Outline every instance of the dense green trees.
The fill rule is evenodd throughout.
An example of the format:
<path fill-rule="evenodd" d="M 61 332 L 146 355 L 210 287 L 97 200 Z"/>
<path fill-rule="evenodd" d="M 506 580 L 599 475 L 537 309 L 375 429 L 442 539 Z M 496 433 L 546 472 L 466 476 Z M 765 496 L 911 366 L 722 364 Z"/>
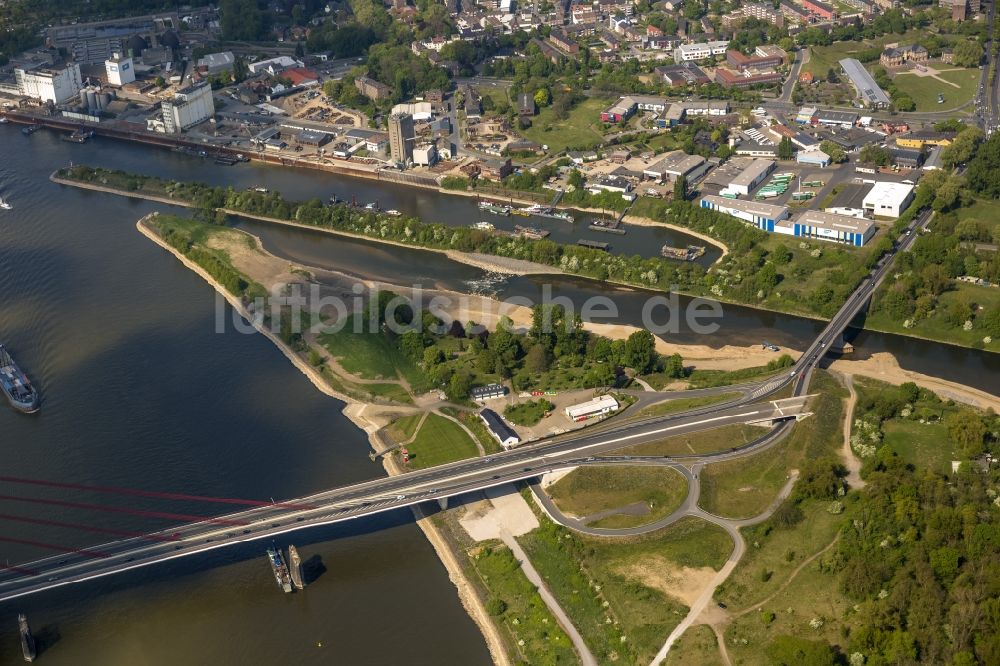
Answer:
<path fill-rule="evenodd" d="M 220 20 L 224 40 L 241 40 L 254 41 L 264 39 L 268 26 L 265 16 L 260 10 L 256 0 L 220 0 L 219 4 Z"/>
<path fill-rule="evenodd" d="M 983 56 L 983 48 L 981 44 L 974 40 L 960 40 L 955 45 L 953 51 L 953 61 L 956 66 L 970 68 L 979 66 Z"/>

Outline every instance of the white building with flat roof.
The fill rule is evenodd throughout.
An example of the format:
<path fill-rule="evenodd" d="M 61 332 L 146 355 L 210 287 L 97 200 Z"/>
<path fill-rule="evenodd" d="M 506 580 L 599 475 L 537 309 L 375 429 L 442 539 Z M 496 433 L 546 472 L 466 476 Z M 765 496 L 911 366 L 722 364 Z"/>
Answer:
<path fill-rule="evenodd" d="M 438 152 L 434 143 L 421 143 L 413 147 L 413 164 L 419 166 L 432 166 L 438 162 Z"/>
<path fill-rule="evenodd" d="M 15 68 L 15 77 L 20 94 L 40 101 L 61 104 L 78 95 L 83 86 L 81 73 L 79 64 L 73 63 L 63 67 Z"/>
<path fill-rule="evenodd" d="M 728 48 L 729 40 L 702 43 L 688 44 L 683 44 L 675 48 L 674 53 L 674 57 L 675 63 L 678 63 L 703 60 L 718 55 L 724 55 Z"/>
<path fill-rule="evenodd" d="M 589 401 L 575 405 L 570 406 L 565 409 L 566 416 L 573 421 L 579 421 L 600 416 L 611 413 L 619 409 L 619 404 L 615 398 L 609 395 L 603 395 Z"/>
<path fill-rule="evenodd" d="M 732 180 L 729 184 L 727 189 L 738 194 L 747 195 L 761 182 L 768 176 L 775 167 L 775 161 L 768 159 L 754 159 L 752 163 Z"/>
<path fill-rule="evenodd" d="M 863 199 L 863 206 L 864 210 L 875 217 L 898 218 L 914 198 L 914 186 L 910 184 L 889 182 L 876 182 L 872 188 Z"/>

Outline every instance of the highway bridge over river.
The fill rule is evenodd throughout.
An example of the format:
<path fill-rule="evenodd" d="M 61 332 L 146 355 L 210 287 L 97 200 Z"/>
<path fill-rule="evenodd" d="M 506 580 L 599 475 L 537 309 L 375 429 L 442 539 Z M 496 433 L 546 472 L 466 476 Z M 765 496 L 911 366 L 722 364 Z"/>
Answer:
<path fill-rule="evenodd" d="M 669 461 L 692 465 L 729 460 L 759 453 L 777 442 L 791 428 L 795 418 L 805 414 L 809 377 L 824 355 L 870 300 L 870 296 L 886 274 L 896 254 L 906 250 L 930 217 L 927 211 L 912 222 L 894 244 L 894 248 L 872 270 L 816 339 L 812 341 L 795 364 L 778 376 L 744 388 L 741 398 L 678 414 L 642 419 L 623 420 L 613 419 L 598 426 L 546 439 L 487 457 L 474 458 L 401 475 L 361 483 L 188 524 L 143 536 L 124 539 L 0 570 L 0 601 L 14 598 L 240 543 L 268 538 L 306 528 L 327 525 L 436 500 L 444 503 L 448 498 L 540 476 L 554 470 L 583 465 L 629 463 L 628 456 L 601 457 L 624 447 L 661 440 L 667 437 L 740 423 L 773 423 L 769 434 L 744 446 L 712 454 L 668 457 Z M 768 398 L 791 385 L 791 397 L 778 400 Z M 635 457 L 636 465 L 647 461 Z"/>

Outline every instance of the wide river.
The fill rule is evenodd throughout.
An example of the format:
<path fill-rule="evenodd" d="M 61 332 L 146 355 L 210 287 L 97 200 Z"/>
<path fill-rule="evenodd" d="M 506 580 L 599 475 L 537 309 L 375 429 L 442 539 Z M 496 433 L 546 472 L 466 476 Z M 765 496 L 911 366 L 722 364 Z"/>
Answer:
<path fill-rule="evenodd" d="M 43 410 L 31 418 L 0 407 L 0 441 L 5 449 L 0 470 L 0 563 L 14 564 L 53 554 L 49 546 L 86 547 L 114 538 L 88 529 L 151 530 L 177 522 L 135 513 L 134 509 L 205 516 L 233 509 L 232 505 L 134 497 L 15 482 L 10 479 L 68 482 L 227 498 L 282 499 L 383 475 L 381 467 L 369 461 L 367 438 L 340 414 L 341 403 L 322 395 L 262 336 L 215 332 L 213 289 L 134 230 L 138 217 L 168 207 L 51 184 L 48 174 L 71 161 L 244 188 L 259 183 L 293 198 L 349 196 L 458 225 L 481 219 L 473 200 L 312 172 L 253 165 L 227 168 L 167 151 L 99 139 L 82 146 L 65 142 L 47 130 L 25 138 L 14 125 L 0 126 L 0 192 L 15 208 L 0 213 L 0 337 L 42 390 Z M 0 662 L 14 661 L 18 654 L 16 613 L 26 612 L 51 664 L 329 664 L 477 664 L 490 662 L 481 636 L 462 608 L 444 569 L 407 511 L 293 535 L 313 581 L 304 594 L 284 595 L 273 583 L 260 542 L 0 604 Z M 343 239 L 324 234 L 243 222 L 240 226 L 262 237 L 268 250 L 294 260 L 387 281 L 464 290 L 486 277 L 484 272 L 431 253 Z M 861 332 L 854 341 L 861 353 L 892 351 L 904 367 L 987 389 L 1000 369 L 1000 356 L 888 335 Z M 708 338 L 683 330 L 668 338 L 684 343 L 749 344 L 765 339 L 781 345 L 799 344 L 819 331 L 819 322 L 727 305 L 720 330 Z M 544 284 L 579 303 L 594 293 L 610 296 L 619 308 L 618 321 L 637 322 L 647 294 L 576 279 L 531 277 L 495 282 L 499 295 L 537 298 Z"/>

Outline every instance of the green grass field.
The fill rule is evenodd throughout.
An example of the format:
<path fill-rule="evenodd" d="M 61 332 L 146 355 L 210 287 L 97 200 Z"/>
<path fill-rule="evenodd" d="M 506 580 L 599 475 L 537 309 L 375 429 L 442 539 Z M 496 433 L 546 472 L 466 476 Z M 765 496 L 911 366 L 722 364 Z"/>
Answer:
<path fill-rule="evenodd" d="M 554 524 L 545 515 L 540 515 L 541 526 L 519 539 L 534 564 L 593 652 L 599 663 L 649 663 L 673 627 L 681 621 L 687 609 L 681 602 L 665 593 L 660 587 L 665 576 L 683 575 L 680 567 L 710 567 L 716 570 L 722 566 L 732 550 L 732 541 L 722 528 L 696 519 L 686 519 L 645 539 L 615 540 L 582 537 Z"/>
<path fill-rule="evenodd" d="M 492 612 L 504 609 L 494 617 L 509 651 L 521 663 L 554 664 L 569 664 L 579 662 L 570 641 L 542 600 L 533 584 L 527 580 L 517 560 L 508 548 L 500 542 L 492 541 L 473 548 L 468 554 L 474 573 L 472 577 L 488 591 L 487 607 Z"/>
<path fill-rule="evenodd" d="M 964 69 L 953 71 L 944 71 L 939 74 L 940 78 L 961 87 L 957 88 L 930 76 L 919 76 L 910 72 L 901 72 L 896 75 L 894 82 L 897 88 L 911 97 L 915 101 L 917 112 L 942 111 L 956 108 L 970 101 L 975 94 L 980 76 L 979 69 Z M 938 94 L 944 94 L 945 102 L 937 104 Z M 935 64 L 935 67 L 952 67 L 949 65 Z"/>
<path fill-rule="evenodd" d="M 687 482 L 679 473 L 669 468 L 641 467 L 610 467 L 582 467 L 568 474 L 546 490 L 561 510 L 580 517 L 585 517 L 609 509 L 614 509 L 641 502 L 650 507 L 650 512 L 643 515 L 617 515 L 607 517 L 591 524 L 596 527 L 619 528 L 647 524 L 671 513 L 681 505 L 687 494 Z"/>
<path fill-rule="evenodd" d="M 720 666 L 724 664 L 718 649 L 718 643 L 714 633 L 708 625 L 701 624 L 690 627 L 674 644 L 663 663 L 667 666 L 688 666 L 695 664 L 702 666 Z"/>
<path fill-rule="evenodd" d="M 729 449 L 749 442 L 765 433 L 768 428 L 743 424 L 733 424 L 705 431 L 683 435 L 678 435 L 658 441 L 631 446 L 618 452 L 623 455 L 684 455 L 715 452 Z"/>
<path fill-rule="evenodd" d="M 941 474 L 948 474 L 951 470 L 950 462 L 959 458 L 950 443 L 946 426 L 940 423 L 921 423 L 917 421 L 893 419 L 883 423 L 884 438 L 883 443 L 892 447 L 902 460 Z"/>
<path fill-rule="evenodd" d="M 727 401 L 739 397 L 737 392 L 700 397 L 676 399 L 662 402 L 645 408 L 635 414 L 636 417 L 649 417 L 665 415 L 694 409 Z"/>
<path fill-rule="evenodd" d="M 418 432 L 413 442 L 407 446 L 410 453 L 410 468 L 420 469 L 477 456 L 478 450 L 475 444 L 465 431 L 452 421 L 439 415 L 431 413 Z"/>
<path fill-rule="evenodd" d="M 551 107 L 543 108 L 533 120 L 533 126 L 522 132 L 527 138 L 548 146 L 550 153 L 557 153 L 569 147 L 578 147 L 595 146 L 603 141 L 602 125 L 599 114 L 615 100 L 608 98 L 591 97 L 582 101 L 572 110 L 566 120 L 556 120 Z"/>
<path fill-rule="evenodd" d="M 395 381 L 401 373 L 415 391 L 421 392 L 429 388 L 428 380 L 422 371 L 399 350 L 392 340 L 382 333 L 354 332 L 352 322 L 348 322 L 339 332 L 319 335 L 319 341 L 339 362 L 346 371 L 366 379 L 381 379 Z"/>
<path fill-rule="evenodd" d="M 802 504 L 805 519 L 790 529 L 769 528 L 766 524 L 743 531 L 750 548 L 731 576 L 718 590 L 715 598 L 728 606 L 728 612 L 734 616 L 725 632 L 728 652 L 734 664 L 772 664 L 766 654 L 767 647 L 777 635 L 787 635 L 845 645 L 844 618 L 850 616 L 851 604 L 840 592 L 836 574 L 820 566 L 823 555 L 804 564 L 808 559 L 830 545 L 845 521 L 844 514 L 835 515 L 827 510 L 831 503 L 823 501 Z M 821 627 L 813 628 L 809 623 L 815 618 L 822 618 Z M 691 663 L 703 663 L 693 654 Z M 705 652 L 710 657 L 718 653 L 710 649 Z M 762 602 L 762 608 L 750 610 L 754 605 Z"/>
<path fill-rule="evenodd" d="M 796 424 L 791 434 L 784 441 L 773 448 L 743 459 L 708 465 L 701 473 L 702 487 L 699 504 L 705 510 L 717 515 L 738 518 L 752 517 L 764 511 L 776 497 L 786 482 L 790 471 L 806 460 L 830 453 L 842 443 L 843 398 L 847 391 L 825 372 L 815 373 L 809 392 L 818 394 L 810 405 L 813 415 Z"/>

